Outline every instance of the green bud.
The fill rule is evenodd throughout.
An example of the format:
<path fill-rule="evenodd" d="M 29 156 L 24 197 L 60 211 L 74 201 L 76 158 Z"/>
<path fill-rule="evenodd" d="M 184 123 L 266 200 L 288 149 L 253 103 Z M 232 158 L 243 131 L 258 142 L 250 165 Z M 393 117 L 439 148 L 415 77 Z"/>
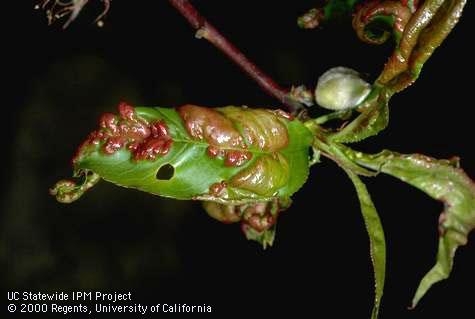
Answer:
<path fill-rule="evenodd" d="M 367 96 L 371 90 L 371 85 L 359 77 L 359 73 L 352 69 L 344 67 L 334 67 L 324 73 L 318 80 L 317 86 L 315 90 L 315 95 L 316 101 L 321 107 L 332 110 L 342 110 L 352 108 L 360 104 Z"/>

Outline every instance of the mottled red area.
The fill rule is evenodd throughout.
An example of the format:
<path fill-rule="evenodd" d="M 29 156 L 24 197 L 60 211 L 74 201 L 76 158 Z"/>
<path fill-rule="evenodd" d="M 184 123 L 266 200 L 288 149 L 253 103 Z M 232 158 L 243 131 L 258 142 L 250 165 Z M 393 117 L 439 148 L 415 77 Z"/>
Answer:
<path fill-rule="evenodd" d="M 209 188 L 209 192 L 211 196 L 220 197 L 220 196 L 223 192 L 226 189 L 227 185 L 225 181 L 222 181 L 218 183 L 213 183 Z"/>
<path fill-rule="evenodd" d="M 125 139 L 123 137 L 119 136 L 115 136 L 108 138 L 108 139 L 102 148 L 103 152 L 107 154 L 112 154 L 114 153 L 123 147 L 125 143 Z"/>
<path fill-rule="evenodd" d="M 132 155 L 135 160 L 153 160 L 158 156 L 167 154 L 171 146 L 173 141 L 169 135 L 166 123 L 162 120 L 149 124 L 146 120 L 142 119 L 137 116 L 133 107 L 126 103 L 120 103 L 118 108 L 120 116 L 109 113 L 102 114 L 99 123 L 99 129 L 92 132 L 79 148 L 77 153 L 73 159 L 73 164 L 77 160 L 90 145 L 95 145 L 102 144 L 101 149 L 102 152 L 110 155 L 125 147 L 132 152 Z"/>
<path fill-rule="evenodd" d="M 252 228 L 257 231 L 262 232 L 267 230 L 276 223 L 277 219 L 277 214 L 273 215 L 270 210 L 271 203 L 263 202 L 261 203 L 257 203 L 246 208 L 243 214 L 242 219 L 243 221 L 242 226 L 244 231 L 246 227 Z"/>
<path fill-rule="evenodd" d="M 218 157 L 216 156 L 220 155 L 220 149 L 214 146 L 209 146 L 207 149 L 207 154 L 211 157 Z"/>
<path fill-rule="evenodd" d="M 151 135 L 147 138 L 139 145 L 134 153 L 134 158 L 137 160 L 154 160 L 158 154 L 161 156 L 166 155 L 169 151 L 173 142 L 173 141 L 168 134 L 168 129 L 165 122 L 162 120 L 155 123 L 151 126 Z"/>
<path fill-rule="evenodd" d="M 100 119 L 100 127 L 109 129 L 114 133 L 118 132 L 117 131 L 117 125 L 118 121 L 115 115 L 111 113 L 106 113 L 102 115 Z"/>
<path fill-rule="evenodd" d="M 246 224 L 255 230 L 259 232 L 262 232 L 268 229 L 275 223 L 275 219 L 271 216 L 270 215 L 266 215 L 262 216 L 258 214 L 254 214 L 247 217 L 247 218 L 243 224 L 244 227 Z"/>
<path fill-rule="evenodd" d="M 252 158 L 252 153 L 248 152 L 238 151 L 227 151 L 224 162 L 225 166 L 230 166 L 228 167 L 235 166 L 240 166 L 242 165 Z"/>
<path fill-rule="evenodd" d="M 128 119 L 126 120 L 134 121 L 135 119 L 135 112 L 134 108 L 130 105 L 124 102 L 121 102 L 118 107 L 119 111 L 120 114 L 123 119 Z"/>
<path fill-rule="evenodd" d="M 226 166 L 240 166 L 252 158 L 252 154 L 246 150 L 247 147 L 242 137 L 231 121 L 222 114 L 212 109 L 193 105 L 185 105 L 178 108 L 178 111 L 184 122 L 188 133 L 193 138 L 206 141 L 209 145 L 207 150 L 207 154 L 212 157 L 222 157 Z"/>
<path fill-rule="evenodd" d="M 207 154 L 211 157 L 224 157 L 224 165 L 230 167 L 234 166 L 238 167 L 242 165 L 252 158 L 252 153 L 247 151 L 235 150 L 229 150 L 221 149 L 217 147 L 213 146 L 209 146 L 207 149 Z"/>

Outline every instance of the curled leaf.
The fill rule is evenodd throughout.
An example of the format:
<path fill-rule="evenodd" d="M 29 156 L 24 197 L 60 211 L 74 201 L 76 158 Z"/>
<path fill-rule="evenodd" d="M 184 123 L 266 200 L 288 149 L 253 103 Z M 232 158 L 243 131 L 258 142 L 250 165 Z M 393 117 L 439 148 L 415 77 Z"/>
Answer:
<path fill-rule="evenodd" d="M 395 92 L 401 91 L 413 83 L 418 77 L 423 65 L 447 36 L 456 24 L 460 17 L 467 0 L 428 0 L 423 2 L 407 23 L 400 41 L 384 68 L 376 83 L 383 85 Z"/>
<path fill-rule="evenodd" d="M 231 205 L 221 204 L 214 202 L 203 202 L 203 206 L 210 216 L 224 223 L 233 223 L 241 221 L 241 228 L 247 239 L 257 241 L 262 245 L 264 249 L 268 246 L 272 246 L 275 236 L 275 232 L 277 219 L 280 212 L 286 209 L 290 206 L 291 202 L 290 198 L 277 198 L 266 202 L 259 202 L 237 205 Z"/>
<path fill-rule="evenodd" d="M 353 26 L 359 38 L 364 41 L 371 44 L 380 44 L 385 42 L 392 34 L 385 28 L 389 28 L 391 29 L 397 43 L 399 42 L 405 27 L 411 16 L 411 9 L 400 1 L 392 0 L 378 1 L 380 0 L 373 0 L 371 1 L 366 1 L 359 6 L 353 18 Z"/>
<path fill-rule="evenodd" d="M 157 195 L 179 199 L 191 199 L 209 201 L 222 205 L 246 206 L 246 212 L 264 205 L 288 198 L 301 187 L 308 177 L 309 151 L 313 141 L 313 136 L 303 123 L 282 111 L 241 108 L 231 106 L 214 109 L 185 104 L 177 109 L 134 107 L 122 102 L 119 106 L 119 115 L 106 113 L 100 119 L 99 129 L 91 133 L 73 158 L 74 169 L 77 175 L 88 172 L 121 186 L 133 188 Z M 77 187 L 69 182 L 59 182 L 52 193 L 62 202 L 72 202 L 80 197 L 89 184 Z M 257 232 L 253 238 L 261 240 L 263 230 L 253 227 Z M 264 244 L 271 244 L 268 233 Z M 216 211 L 213 206 L 208 205 L 208 211 Z M 280 211 L 285 205 L 278 205 Z"/>
<path fill-rule="evenodd" d="M 359 8 L 354 18 L 355 27 L 362 37 L 368 38 L 366 24 L 382 14 L 391 18 L 390 22 L 396 30 L 397 40 L 397 45 L 392 55 L 389 59 L 380 75 L 373 85 L 373 90 L 360 107 L 361 114 L 347 125 L 329 136 L 332 141 L 342 143 L 356 142 L 375 135 L 387 126 L 388 120 L 388 106 L 389 100 L 394 93 L 403 90 L 414 82 L 418 77 L 423 65 L 454 27 L 460 17 L 465 4 L 465 0 L 440 1 L 432 0 L 423 2 L 414 13 L 417 3 L 407 1 L 403 3 L 385 0 L 387 1 L 370 1 Z M 382 38 L 376 38 L 376 42 L 384 40 L 384 33 Z"/>
<path fill-rule="evenodd" d="M 69 180 L 61 180 L 56 183 L 50 190 L 50 194 L 56 197 L 57 201 L 64 203 L 70 203 L 76 200 L 83 195 L 86 191 L 94 186 L 100 179 L 99 175 L 89 171 L 83 171 L 79 174 L 83 176 L 83 181 L 79 186 L 76 182 Z"/>
<path fill-rule="evenodd" d="M 412 301 L 412 307 L 416 306 L 419 301 L 433 284 L 448 277 L 453 267 L 453 258 L 458 247 L 466 244 L 469 232 L 475 228 L 475 184 L 458 166 L 458 160 L 439 160 L 419 154 L 406 155 L 388 151 L 384 151 L 375 155 L 368 155 L 358 152 L 347 150 L 347 154 L 356 162 L 361 165 L 393 176 L 421 190 L 433 198 L 444 203 L 444 209 L 439 219 L 439 241 L 436 265 L 423 277 Z"/>

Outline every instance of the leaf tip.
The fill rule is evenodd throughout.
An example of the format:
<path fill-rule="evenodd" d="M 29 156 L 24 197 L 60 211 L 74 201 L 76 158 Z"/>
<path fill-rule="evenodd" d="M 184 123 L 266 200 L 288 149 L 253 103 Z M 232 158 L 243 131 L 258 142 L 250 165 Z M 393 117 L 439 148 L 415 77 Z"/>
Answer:
<path fill-rule="evenodd" d="M 61 203 L 71 203 L 75 201 L 81 197 L 86 191 L 92 187 L 98 182 L 100 178 L 98 174 L 91 172 L 80 172 L 84 175 L 84 179 L 83 183 L 79 186 L 76 182 L 69 180 L 61 180 L 56 183 L 49 191 L 49 195 L 55 196 L 56 200 Z"/>

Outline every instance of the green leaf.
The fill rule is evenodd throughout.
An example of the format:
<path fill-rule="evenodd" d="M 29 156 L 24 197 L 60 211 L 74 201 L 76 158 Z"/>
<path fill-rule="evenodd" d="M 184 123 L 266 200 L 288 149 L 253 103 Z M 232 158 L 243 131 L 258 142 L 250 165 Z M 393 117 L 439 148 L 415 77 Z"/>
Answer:
<path fill-rule="evenodd" d="M 375 155 L 368 155 L 347 149 L 346 153 L 356 162 L 361 165 L 393 176 L 423 191 L 431 197 L 444 203 L 444 209 L 439 219 L 439 243 L 436 264 L 424 277 L 421 281 L 412 302 L 412 307 L 416 306 L 419 301 L 433 284 L 448 277 L 453 267 L 453 258 L 458 247 L 466 244 L 469 232 L 475 228 L 475 186 L 473 182 L 458 165 L 458 160 L 439 160 L 419 154 L 406 155 L 393 152 L 387 150 Z"/>
<path fill-rule="evenodd" d="M 370 242 L 370 253 L 373 266 L 375 281 L 375 299 L 371 317 L 373 319 L 377 319 L 384 288 L 386 265 L 386 248 L 383 228 L 377 212 L 365 185 L 356 174 L 349 170 L 345 170 L 355 186 L 360 203 L 361 210 Z"/>
<path fill-rule="evenodd" d="M 361 114 L 357 117 L 349 124 L 335 133 L 329 135 L 328 139 L 333 142 L 344 143 L 351 143 L 360 141 L 368 137 L 376 135 L 387 126 L 389 119 L 388 103 L 390 96 L 388 90 L 374 85 L 371 93 L 362 104 L 360 108 Z"/>
<path fill-rule="evenodd" d="M 281 111 L 262 109 L 252 109 L 229 106 L 215 109 L 186 105 L 176 109 L 139 107 L 135 108 L 123 103 L 119 107 L 119 115 L 105 114 L 101 117 L 99 129 L 93 132 L 79 148 L 73 160 L 75 175 L 93 176 L 94 184 L 100 177 L 121 186 L 132 188 L 158 195 L 178 199 L 191 199 L 215 202 L 217 206 L 206 206 L 215 212 L 224 207 L 240 207 L 243 225 L 249 224 L 252 229 L 245 231 L 247 237 L 260 241 L 264 246 L 272 244 L 274 228 L 277 212 L 289 206 L 280 203 L 289 203 L 291 195 L 299 189 L 307 179 L 309 167 L 309 150 L 313 141 L 312 133 L 300 121 Z M 71 202 L 77 199 L 92 185 L 87 179 L 83 185 L 78 186 L 72 181 L 59 181 L 51 192 L 60 202 Z M 267 222 L 268 216 L 272 221 L 268 227 L 260 227 Z"/>
<path fill-rule="evenodd" d="M 289 197 L 302 186 L 308 176 L 308 150 L 313 139 L 309 130 L 299 120 L 287 118 L 284 113 L 270 110 L 240 108 L 232 106 L 215 109 L 186 105 L 178 109 L 133 107 L 121 105 L 120 116 L 105 113 L 100 122 L 100 128 L 91 134 L 87 140 L 83 143 L 73 161 L 76 172 L 92 171 L 104 179 L 125 187 L 134 188 L 154 194 L 179 199 L 195 199 L 210 200 L 227 204 L 238 204 L 254 200 L 269 200 L 275 197 Z"/>

